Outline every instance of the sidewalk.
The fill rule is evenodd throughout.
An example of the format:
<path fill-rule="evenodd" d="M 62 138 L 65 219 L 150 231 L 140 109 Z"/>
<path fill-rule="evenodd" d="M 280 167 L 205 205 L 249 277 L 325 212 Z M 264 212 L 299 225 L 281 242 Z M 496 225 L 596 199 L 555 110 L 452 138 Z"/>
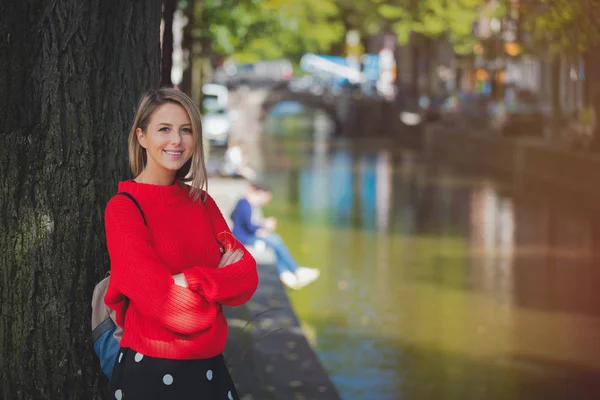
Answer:
<path fill-rule="evenodd" d="M 226 307 L 224 311 L 228 319 L 230 331 L 225 355 L 233 377 L 243 400 L 334 400 L 341 399 L 333 384 L 307 340 L 285 291 L 277 276 L 271 258 L 256 254 L 259 273 L 259 287 L 252 299 L 244 306 L 232 308 Z M 224 216 L 228 217 L 237 199 L 243 195 L 246 184 L 240 180 L 212 178 L 209 182 L 208 191 L 218 204 Z"/>

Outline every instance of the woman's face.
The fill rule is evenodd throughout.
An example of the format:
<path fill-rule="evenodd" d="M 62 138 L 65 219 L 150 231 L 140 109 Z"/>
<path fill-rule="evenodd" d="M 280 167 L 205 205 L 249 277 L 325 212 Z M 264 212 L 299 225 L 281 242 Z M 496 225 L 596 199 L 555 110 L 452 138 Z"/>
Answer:
<path fill-rule="evenodd" d="M 176 173 L 191 158 L 194 152 L 194 143 L 193 132 L 191 122 L 188 114 L 182 106 L 172 103 L 168 103 L 157 108 L 151 116 L 148 126 L 144 133 L 139 127 L 136 132 L 138 139 L 142 147 L 146 148 L 147 160 L 145 170 L 158 173 L 163 172 Z"/>

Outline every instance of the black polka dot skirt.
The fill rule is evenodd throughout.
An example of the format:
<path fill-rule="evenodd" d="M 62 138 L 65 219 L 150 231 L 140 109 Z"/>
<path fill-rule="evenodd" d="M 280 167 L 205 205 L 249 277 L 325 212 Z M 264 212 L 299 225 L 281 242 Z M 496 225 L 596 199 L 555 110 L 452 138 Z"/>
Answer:
<path fill-rule="evenodd" d="M 127 348 L 121 348 L 114 366 L 110 388 L 109 399 L 122 400 L 230 400 L 240 400 L 222 355 L 208 359 L 192 360 L 174 360 L 149 357 Z"/>

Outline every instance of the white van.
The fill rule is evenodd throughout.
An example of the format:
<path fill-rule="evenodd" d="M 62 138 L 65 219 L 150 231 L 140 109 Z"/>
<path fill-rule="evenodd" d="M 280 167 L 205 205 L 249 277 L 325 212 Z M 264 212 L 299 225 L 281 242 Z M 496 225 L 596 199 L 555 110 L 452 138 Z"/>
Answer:
<path fill-rule="evenodd" d="M 203 135 L 212 145 L 219 146 L 226 146 L 228 142 L 231 131 L 231 123 L 228 111 L 228 90 L 225 86 L 216 84 L 207 84 L 203 86 Z"/>

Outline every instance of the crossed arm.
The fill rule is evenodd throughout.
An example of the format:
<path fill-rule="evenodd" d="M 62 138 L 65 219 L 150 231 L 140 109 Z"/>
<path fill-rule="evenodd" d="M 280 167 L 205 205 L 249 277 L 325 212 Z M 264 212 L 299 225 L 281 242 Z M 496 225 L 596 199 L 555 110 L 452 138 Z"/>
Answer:
<path fill-rule="evenodd" d="M 248 301 L 256 289 L 258 281 L 255 262 L 251 255 L 241 246 L 240 252 L 224 255 L 219 268 L 203 266 L 194 266 L 183 272 L 186 288 L 179 284 L 181 277 L 173 277 L 152 246 L 150 235 L 133 204 L 128 199 L 116 197 L 109 202 L 105 215 L 107 243 L 111 261 L 111 280 L 105 299 L 107 305 L 115 307 L 119 302 L 127 300 L 135 304 L 137 310 L 142 314 L 156 319 L 167 329 L 180 334 L 192 334 L 211 327 L 219 311 L 212 303 L 236 306 Z M 124 324 L 124 315 L 117 314 L 118 323 Z"/>

